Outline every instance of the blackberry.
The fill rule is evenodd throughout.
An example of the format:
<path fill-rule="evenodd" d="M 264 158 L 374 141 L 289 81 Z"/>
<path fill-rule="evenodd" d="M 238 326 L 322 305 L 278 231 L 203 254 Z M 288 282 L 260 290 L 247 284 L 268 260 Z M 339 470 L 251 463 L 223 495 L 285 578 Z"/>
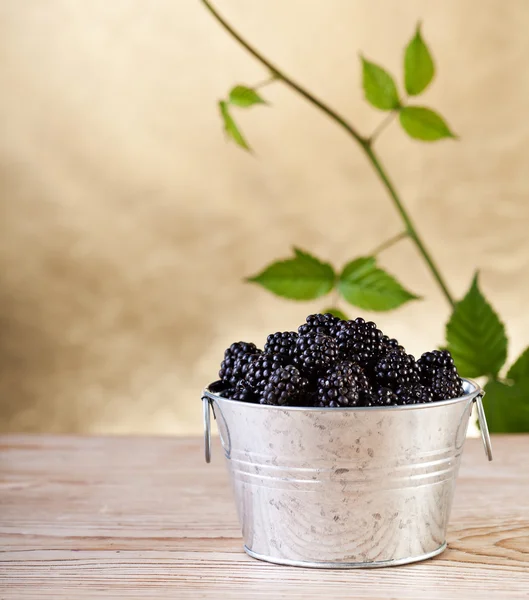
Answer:
<path fill-rule="evenodd" d="M 240 380 L 237 384 L 230 398 L 234 400 L 245 402 L 255 402 L 256 398 L 254 393 L 252 389 L 249 385 L 245 380 Z"/>
<path fill-rule="evenodd" d="M 228 387 L 222 382 L 216 382 L 209 386 L 209 390 L 224 398 L 234 400 L 245 402 L 255 402 L 256 398 L 252 389 L 245 380 L 241 380 L 233 387 Z M 218 383 L 222 383 L 222 386 L 216 385 Z"/>
<path fill-rule="evenodd" d="M 236 388 L 229 388 L 224 391 L 218 394 L 220 397 L 232 400 L 247 402 L 253 401 L 251 395 L 245 392 L 241 392 Z"/>
<path fill-rule="evenodd" d="M 370 391 L 369 381 L 360 367 L 348 361 L 344 361 L 329 369 L 324 376 L 318 379 L 317 388 L 317 404 L 324 407 L 351 406 L 356 406 L 361 405 L 365 394 Z"/>
<path fill-rule="evenodd" d="M 413 356 L 405 353 L 404 351 L 397 349 L 391 351 L 377 362 L 374 371 L 376 381 L 379 386 L 388 387 L 394 390 L 400 387 L 410 386 L 419 383 L 419 368 Z"/>
<path fill-rule="evenodd" d="M 301 371 L 302 375 L 309 377 L 315 377 L 326 371 L 337 359 L 338 351 L 336 342 L 332 337 L 319 334 L 312 334 L 308 335 L 300 335 L 296 341 L 293 351 L 293 364 Z"/>
<path fill-rule="evenodd" d="M 343 361 L 339 361 L 333 368 L 332 366 L 332 371 L 341 371 L 345 375 L 349 376 L 353 376 L 357 379 L 359 384 L 362 389 L 368 389 L 370 386 L 369 381 L 365 374 L 363 369 L 358 365 L 350 361 L 345 360 Z"/>
<path fill-rule="evenodd" d="M 440 369 L 445 369 L 458 376 L 457 370 L 450 352 L 446 350 L 432 350 L 434 351 L 424 353 L 417 362 L 421 370 L 421 380 L 426 385 L 430 385 L 436 375 Z"/>
<path fill-rule="evenodd" d="M 276 371 L 282 364 L 282 358 L 278 355 L 264 354 L 264 353 L 254 357 L 245 370 L 244 380 L 256 396 L 261 397 L 263 393 L 268 380 L 274 371 Z"/>
<path fill-rule="evenodd" d="M 353 321 L 345 321 L 340 323 L 335 335 L 338 345 L 340 357 L 353 362 L 368 370 L 372 368 L 376 362 L 383 353 L 383 348 L 382 343 L 383 335 L 374 322 L 366 322 L 361 317 Z"/>
<path fill-rule="evenodd" d="M 291 363 L 293 351 L 298 335 L 296 332 L 277 332 L 268 336 L 264 348 L 265 353 L 278 355 L 282 357 L 284 365 L 285 364 Z"/>
<path fill-rule="evenodd" d="M 434 399 L 440 401 L 459 397 L 465 394 L 462 386 L 462 381 L 455 371 L 449 367 L 442 367 L 437 369 L 430 384 Z"/>
<path fill-rule="evenodd" d="M 398 398 L 398 403 L 404 405 L 427 403 L 430 403 L 434 401 L 434 394 L 429 388 L 421 384 L 416 384 L 412 386 L 401 387 L 396 390 L 396 394 Z"/>
<path fill-rule="evenodd" d="M 224 352 L 224 359 L 221 364 L 219 372 L 219 378 L 224 382 L 231 386 L 235 386 L 238 381 L 243 378 L 244 374 L 242 371 L 245 364 L 247 364 L 249 356 L 257 354 L 262 352 L 253 343 L 241 342 L 235 342 Z"/>
<path fill-rule="evenodd" d="M 381 387 L 376 390 L 376 392 L 372 392 L 364 397 L 364 406 L 390 406 L 399 404 L 398 397 L 394 391 L 386 387 Z"/>
<path fill-rule="evenodd" d="M 309 315 L 306 319 L 306 323 L 300 326 L 298 330 L 299 335 L 321 334 L 333 337 L 342 321 L 337 317 L 329 313 L 324 314 L 315 314 Z"/>
<path fill-rule="evenodd" d="M 308 387 L 308 380 L 300 375 L 299 370 L 291 364 L 285 366 L 281 366 L 274 371 L 269 378 L 260 397 L 260 403 L 264 404 L 281 406 L 290 405 L 299 405 Z"/>
<path fill-rule="evenodd" d="M 386 354 L 393 350 L 398 350 L 405 351 L 404 347 L 394 338 L 390 338 L 386 335 L 383 335 L 381 342 L 382 350 L 382 354 Z"/>

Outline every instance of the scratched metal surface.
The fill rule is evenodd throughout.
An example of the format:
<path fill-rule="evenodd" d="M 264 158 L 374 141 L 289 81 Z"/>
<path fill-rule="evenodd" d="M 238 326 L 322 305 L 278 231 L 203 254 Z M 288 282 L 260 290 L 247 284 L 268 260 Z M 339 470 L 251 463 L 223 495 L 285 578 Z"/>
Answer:
<path fill-rule="evenodd" d="M 215 397 L 213 407 L 231 478 L 246 548 L 253 555 L 275 562 L 330 567 L 380 566 L 416 561 L 442 551 L 473 398 L 467 396 L 460 400 L 423 407 L 396 407 L 392 409 L 291 409 L 246 404 Z"/>

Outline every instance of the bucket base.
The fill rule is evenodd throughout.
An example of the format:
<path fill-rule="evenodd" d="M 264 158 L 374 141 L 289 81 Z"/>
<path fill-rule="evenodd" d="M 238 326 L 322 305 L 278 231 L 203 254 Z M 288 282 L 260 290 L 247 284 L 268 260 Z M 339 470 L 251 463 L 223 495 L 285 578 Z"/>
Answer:
<path fill-rule="evenodd" d="M 310 568 L 335 569 L 375 568 L 397 566 L 427 560 L 440 554 L 446 549 L 447 545 L 446 540 L 440 547 L 429 553 L 413 557 L 385 561 L 363 562 L 318 562 L 298 561 L 261 555 L 251 551 L 246 545 L 244 548 L 245 552 L 253 558 L 263 561 L 278 564 L 290 566 Z"/>

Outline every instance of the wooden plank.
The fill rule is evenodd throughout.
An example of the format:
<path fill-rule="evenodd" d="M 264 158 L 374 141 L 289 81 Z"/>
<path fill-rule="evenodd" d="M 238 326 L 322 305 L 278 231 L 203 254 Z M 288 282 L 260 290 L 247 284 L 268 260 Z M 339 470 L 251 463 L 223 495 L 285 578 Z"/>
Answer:
<path fill-rule="evenodd" d="M 341 599 L 368 598 L 436 599 L 461 598 L 529 598 L 529 436 L 498 436 L 494 438 L 494 463 L 486 463 L 480 440 L 467 440 L 448 537 L 449 549 L 439 557 L 424 563 L 382 570 L 332 571 L 280 567 L 254 560 L 245 556 L 220 446 L 216 440 L 212 465 L 204 465 L 201 440 L 179 438 L 18 436 L 0 436 L 0 599 L 146 598 L 311 598 L 322 597 Z"/>

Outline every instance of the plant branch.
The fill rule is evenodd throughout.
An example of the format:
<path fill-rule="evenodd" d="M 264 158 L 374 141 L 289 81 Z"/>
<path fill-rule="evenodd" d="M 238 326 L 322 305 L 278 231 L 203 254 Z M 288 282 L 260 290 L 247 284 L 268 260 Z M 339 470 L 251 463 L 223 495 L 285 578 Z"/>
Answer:
<path fill-rule="evenodd" d="M 368 139 L 368 142 L 371 146 L 373 143 L 380 134 L 393 120 L 398 114 L 400 109 L 406 105 L 408 100 L 407 95 L 401 100 L 399 108 L 391 110 L 378 125 Z"/>
<path fill-rule="evenodd" d="M 394 245 L 403 239 L 409 237 L 408 231 L 403 231 L 390 238 L 384 242 L 378 245 L 370 254 L 370 256 L 375 256 L 385 250 Z"/>
<path fill-rule="evenodd" d="M 374 130 L 370 137 L 368 139 L 368 143 L 371 145 L 384 129 L 391 123 L 398 113 L 398 110 L 391 110 L 385 117 Z"/>
<path fill-rule="evenodd" d="M 243 47 L 273 74 L 286 85 L 294 90 L 311 103 L 316 106 L 332 119 L 340 125 L 363 146 L 366 144 L 366 139 L 359 134 L 353 126 L 346 122 L 344 118 L 339 115 L 312 94 L 293 81 L 290 77 L 288 77 L 264 57 L 235 31 L 231 26 L 216 10 L 208 0 L 201 0 L 209 11 L 214 17 L 234 39 L 238 41 Z"/>
<path fill-rule="evenodd" d="M 365 150 L 376 171 L 386 187 L 406 227 L 408 233 L 410 237 L 423 257 L 449 304 L 453 307 L 455 302 L 440 272 L 432 258 L 428 252 L 413 223 L 402 203 L 393 185 L 377 157 L 369 145 Z"/>
<path fill-rule="evenodd" d="M 357 130 L 340 115 L 294 81 L 271 63 L 268 59 L 263 56 L 233 29 L 229 23 L 221 16 L 208 0 L 202 0 L 203 4 L 224 29 L 255 58 L 280 80 L 315 106 L 349 133 L 363 149 L 389 194 L 405 225 L 406 230 L 422 256 L 445 297 L 451 306 L 454 306 L 454 301 L 438 269 L 416 230 L 414 225 L 394 187 L 371 146 L 371 141 L 359 134 Z"/>
<path fill-rule="evenodd" d="M 260 89 L 266 86 L 276 82 L 280 81 L 277 76 L 274 75 L 269 78 L 261 81 L 250 87 L 255 90 Z"/>

